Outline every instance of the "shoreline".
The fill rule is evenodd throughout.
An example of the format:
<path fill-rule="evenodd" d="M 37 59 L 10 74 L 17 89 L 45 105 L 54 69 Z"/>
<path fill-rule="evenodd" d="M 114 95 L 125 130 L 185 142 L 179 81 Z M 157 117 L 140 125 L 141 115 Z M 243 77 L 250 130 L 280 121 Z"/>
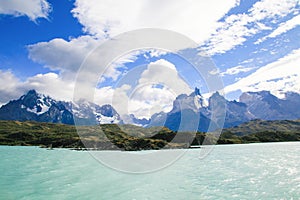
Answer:
<path fill-rule="evenodd" d="M 247 145 L 251 145 L 270 144 L 268 145 L 277 144 L 296 143 L 300 143 L 300 141 L 281 141 L 279 142 L 263 142 L 249 143 L 229 144 L 220 144 L 202 145 L 198 146 L 200 147 L 178 148 L 171 148 L 153 149 L 135 150 L 135 152 L 142 151 L 150 151 L 169 150 L 189 150 L 202 149 L 206 147 L 207 146 L 232 146 Z M 88 152 L 91 151 L 100 151 L 107 152 L 111 151 L 116 152 L 133 152 L 129 150 L 106 149 L 102 149 L 86 148 L 77 148 L 59 147 L 51 148 L 47 147 L 32 145 L 6 145 L 0 144 L 0 147 L 34 147 L 46 150 L 63 150 L 80 151 L 84 152 L 84 151 Z"/>
<path fill-rule="evenodd" d="M 166 149 L 186 149 L 201 148 L 202 144 L 207 144 L 218 145 L 259 143 L 274 142 L 285 142 L 300 141 L 300 124 L 286 121 L 282 122 L 282 129 L 280 126 L 280 121 L 276 121 L 275 126 L 270 121 L 267 127 L 264 122 L 264 128 L 259 128 L 256 121 L 233 128 L 223 129 L 222 134 L 219 136 L 212 133 L 196 132 L 198 133 L 186 132 L 176 132 L 164 127 L 159 127 L 143 128 L 134 126 L 109 124 L 92 126 L 84 126 L 80 127 L 80 137 L 75 126 L 69 125 L 48 123 L 44 123 L 28 121 L 24 122 L 14 121 L 0 121 L 0 145 L 19 146 L 37 146 L 51 150 L 53 148 L 65 148 L 78 151 L 101 151 L 106 150 L 129 151 L 155 150 Z M 279 129 L 286 130 L 287 123 L 293 125 L 294 129 L 288 129 L 288 131 L 281 131 Z M 253 131 L 245 135 L 246 130 L 249 132 L 251 127 L 254 127 Z"/>

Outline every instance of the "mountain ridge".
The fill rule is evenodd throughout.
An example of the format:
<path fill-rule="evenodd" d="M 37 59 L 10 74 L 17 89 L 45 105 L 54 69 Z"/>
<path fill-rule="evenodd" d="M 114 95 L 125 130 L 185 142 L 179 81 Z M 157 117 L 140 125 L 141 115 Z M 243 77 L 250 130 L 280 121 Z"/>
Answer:
<path fill-rule="evenodd" d="M 292 92 L 286 93 L 286 98 L 280 99 L 273 95 L 269 91 L 251 92 L 245 92 L 240 96 L 239 101 L 230 101 L 216 91 L 208 100 L 208 105 L 204 105 L 203 97 L 197 87 L 196 90 L 189 95 L 185 94 L 181 94 L 174 100 L 172 110 L 167 113 L 162 112 L 153 114 L 150 119 L 138 119 L 132 113 L 129 116 L 134 124 L 145 127 L 158 126 L 164 126 L 169 128 L 173 131 L 200 131 L 205 132 L 220 128 L 230 128 L 255 119 L 268 120 L 291 120 L 300 118 L 300 94 Z M 43 122 L 84 125 L 107 124 L 113 123 L 120 124 L 124 123 L 117 111 L 112 106 L 108 104 L 100 106 L 94 103 L 83 100 L 76 102 L 58 101 L 48 96 L 38 93 L 34 90 L 29 90 L 26 94 L 22 95 L 19 99 L 10 101 L 6 104 L 0 107 L 0 120 L 36 121 Z"/>
<path fill-rule="evenodd" d="M 6 105 L 1 106 L 0 111 L 0 119 L 3 120 L 34 121 L 41 122 L 47 122 L 67 124 L 71 125 L 75 124 L 84 125 L 91 125 L 99 123 L 122 123 L 119 115 L 111 105 L 105 105 L 101 106 L 82 100 L 76 103 L 63 101 L 58 101 L 48 96 L 38 93 L 34 90 L 29 90 L 26 94 L 21 96 L 19 99 L 9 101 Z"/>

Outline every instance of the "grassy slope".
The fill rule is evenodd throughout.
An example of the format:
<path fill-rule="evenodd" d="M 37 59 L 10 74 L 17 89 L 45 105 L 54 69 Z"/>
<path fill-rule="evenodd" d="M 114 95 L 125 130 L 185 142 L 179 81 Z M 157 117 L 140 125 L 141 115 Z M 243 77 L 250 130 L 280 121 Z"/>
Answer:
<path fill-rule="evenodd" d="M 0 121 L 0 145 L 31 145 L 47 147 L 82 148 L 107 149 L 138 150 L 168 148 L 185 148 L 191 145 L 201 144 L 206 136 L 212 145 L 216 143 L 217 138 L 210 134 L 201 133 L 193 134 L 188 132 L 176 133 L 166 128 L 162 127 L 143 128 L 131 125 L 113 125 L 115 124 L 96 126 L 83 126 L 77 127 L 78 131 L 74 126 L 59 124 L 34 122 Z M 292 141 L 300 141 L 300 120 L 267 121 L 256 120 L 242 124 L 236 127 L 224 129 L 222 134 L 218 141 L 219 144 L 247 143 L 254 142 L 269 142 Z M 80 132 L 80 138 L 78 135 Z"/>
<path fill-rule="evenodd" d="M 75 148 L 84 148 L 107 149 L 135 150 L 148 149 L 158 149 L 164 147 L 167 143 L 166 141 L 149 137 L 148 139 L 145 135 L 152 135 L 157 133 L 161 128 L 142 129 L 138 127 L 125 125 L 123 130 L 119 126 L 115 125 L 89 126 L 81 126 L 76 128 L 74 126 L 59 124 L 34 122 L 4 121 L 0 121 L 0 145 L 33 145 L 47 147 L 52 146 L 52 147 Z M 131 134 L 127 134 L 123 131 L 127 131 L 132 128 Z M 80 138 L 78 134 L 78 133 L 80 133 Z"/>
<path fill-rule="evenodd" d="M 300 130 L 300 120 L 276 120 L 272 121 L 256 120 L 252 120 L 252 121 L 245 123 L 235 127 L 226 129 L 227 130 L 233 133 L 233 134 L 241 136 L 255 133 L 267 131 L 272 132 L 299 132 Z"/>
<path fill-rule="evenodd" d="M 241 143 L 264 142 L 273 142 L 296 141 L 300 141 L 300 120 L 278 120 L 272 121 L 254 120 L 249 122 L 241 124 L 241 125 L 231 128 L 224 129 L 222 134 L 218 142 L 224 144 L 231 143 Z"/>

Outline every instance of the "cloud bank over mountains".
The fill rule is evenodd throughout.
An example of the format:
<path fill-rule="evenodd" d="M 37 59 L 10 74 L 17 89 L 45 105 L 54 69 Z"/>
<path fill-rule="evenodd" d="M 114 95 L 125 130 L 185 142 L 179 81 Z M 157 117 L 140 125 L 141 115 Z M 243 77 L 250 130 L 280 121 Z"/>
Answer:
<path fill-rule="evenodd" d="M 46 68 L 49 72 L 21 79 L 10 70 L 0 70 L 0 84 L 5 86 L 0 87 L 1 104 L 22 94 L 29 89 L 34 89 L 62 100 L 72 100 L 74 87 L 77 73 L 82 63 L 90 52 L 105 41 L 127 31 L 143 28 L 157 28 L 166 29 L 180 33 L 192 39 L 199 45 L 197 50 L 210 56 L 215 62 L 218 68 L 214 73 L 220 73 L 224 81 L 226 93 L 267 90 L 280 97 L 284 92 L 291 91 L 300 92 L 300 76 L 300 41 L 295 39 L 300 36 L 300 22 L 299 18 L 300 6 L 298 0 L 263 0 L 252 2 L 233 0 L 224 1 L 220 0 L 205 1 L 191 0 L 187 1 L 171 0 L 162 1 L 154 0 L 131 0 L 127 1 L 91 0 L 75 0 L 73 9 L 69 11 L 83 27 L 82 36 L 66 39 L 55 37 L 50 40 L 27 45 L 28 58 Z M 95 100 L 99 105 L 111 102 L 115 93 L 122 94 L 123 99 L 128 99 L 130 103 L 125 107 L 141 117 L 147 116 L 161 108 L 167 110 L 174 99 L 179 93 L 190 93 L 192 89 L 180 76 L 185 66 L 178 62 L 171 62 L 167 53 L 156 53 L 141 50 L 134 52 L 129 52 L 107 68 L 103 77 L 99 77 L 100 87 L 95 88 Z M 32 21 L 51 16 L 52 6 L 45 0 L 35 0 L 25 1 L 14 0 L 0 4 L 0 13 L 17 17 L 26 16 Z M 143 71 L 139 73 L 140 77 L 135 80 L 138 86 L 150 81 L 156 82 L 161 81 L 163 86 L 148 85 L 136 92 L 133 98 L 129 97 L 132 86 L 121 85 L 115 86 L 121 78 L 134 68 L 132 64 L 143 64 L 142 59 L 149 61 Z M 179 84 L 178 91 L 174 93 L 170 92 L 167 86 L 172 84 Z M 89 62 L 94 68 L 100 71 L 107 66 L 98 66 L 96 59 Z M 123 104 L 114 105 L 122 115 Z M 185 78 L 192 75 L 185 74 Z"/>

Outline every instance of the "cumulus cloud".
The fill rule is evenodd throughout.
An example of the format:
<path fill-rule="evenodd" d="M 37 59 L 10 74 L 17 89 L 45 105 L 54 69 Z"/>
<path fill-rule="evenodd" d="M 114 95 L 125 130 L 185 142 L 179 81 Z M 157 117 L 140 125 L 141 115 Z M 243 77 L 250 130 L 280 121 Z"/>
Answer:
<path fill-rule="evenodd" d="M 30 20 L 34 21 L 38 18 L 47 18 L 50 11 L 51 11 L 51 7 L 49 3 L 45 0 L 5 0 L 0 2 L 0 14 L 4 14 L 16 16 L 16 17 L 21 16 L 26 16 L 30 18 Z"/>
<path fill-rule="evenodd" d="M 28 91 L 34 89 L 40 93 L 48 95 L 58 100 L 73 101 L 73 93 L 75 85 L 75 81 L 63 80 L 58 74 L 54 73 L 38 74 L 34 76 L 30 77 L 23 81 L 19 79 L 10 71 L 0 71 L 0 105 L 4 104 L 13 99 L 18 99 L 22 95 Z M 107 87 L 95 88 L 94 93 L 94 98 L 87 100 L 92 101 L 100 105 L 111 104 L 112 102 L 113 95 L 116 94 L 114 89 L 108 85 Z"/>
<path fill-rule="evenodd" d="M 128 112 L 130 113 L 134 113 L 135 116 L 139 118 L 149 118 L 155 113 L 162 112 L 160 111 L 166 112 L 170 111 L 172 108 L 173 102 L 176 97 L 176 93 L 175 95 L 172 90 L 166 87 L 158 88 L 155 87 L 155 85 L 144 85 L 146 86 L 142 87 L 135 91 L 135 92 L 132 96 L 131 94 L 128 104 Z"/>
<path fill-rule="evenodd" d="M 137 59 L 138 52 L 129 53 L 121 57 L 110 65 L 109 67 L 99 65 L 99 60 L 103 58 L 104 55 L 97 54 L 96 48 L 104 42 L 89 36 L 82 36 L 80 37 L 71 39 L 70 42 L 60 38 L 54 39 L 48 42 L 41 42 L 36 44 L 28 45 L 29 57 L 32 60 L 38 63 L 42 64 L 46 67 L 52 70 L 56 70 L 60 71 L 60 74 L 63 79 L 72 80 L 76 77 L 79 70 L 82 65 L 89 65 L 89 69 L 91 69 L 90 74 L 85 74 L 85 79 L 87 79 L 95 73 L 103 74 L 102 81 L 106 78 L 111 78 L 115 81 L 121 73 L 118 69 L 124 67 L 124 63 L 132 62 Z M 113 49 L 107 49 L 107 54 L 109 54 L 115 50 Z M 90 54 L 93 53 L 93 56 Z"/>
<path fill-rule="evenodd" d="M 72 82 L 63 81 L 58 75 L 54 73 L 38 74 L 34 76 L 30 77 L 24 81 L 19 80 L 11 71 L 0 71 L 0 95 L 1 97 L 0 104 L 6 103 L 10 100 L 18 98 L 29 90 L 34 89 L 41 93 L 51 96 L 60 100 L 72 100 L 73 94 L 74 83 Z"/>
<path fill-rule="evenodd" d="M 112 37 L 124 32 L 142 28 L 157 28 L 166 29 L 178 32 L 185 35 L 198 42 L 204 41 L 209 36 L 211 31 L 214 30 L 217 21 L 227 13 L 230 9 L 238 4 L 239 0 L 228 0 L 224 1 L 220 0 L 203 1 L 193 0 L 184 1 L 178 0 L 166 0 L 162 1 L 158 0 L 127 0 L 129 1 L 117 0 L 113 1 L 107 0 L 77 0 L 73 10 L 73 14 L 79 21 L 83 25 L 86 32 L 100 38 Z"/>
<path fill-rule="evenodd" d="M 190 94 L 192 91 L 188 84 L 181 78 L 174 64 L 171 63 L 163 59 L 161 59 L 150 63 L 147 67 L 142 73 L 138 81 L 136 88 L 130 95 L 128 107 L 129 113 L 134 113 L 137 117 L 142 118 L 149 118 L 155 113 L 162 111 L 166 112 L 171 110 L 174 99 L 179 95 L 185 93 Z"/>
<path fill-rule="evenodd" d="M 224 53 L 234 48 L 239 45 L 243 44 L 248 38 L 253 36 L 263 31 L 273 29 L 266 24 L 271 21 L 272 24 L 276 24 L 279 19 L 286 16 L 290 13 L 294 12 L 297 8 L 299 2 L 292 0 L 284 0 L 280 1 L 268 0 L 262 0 L 255 3 L 246 13 L 234 14 L 230 15 L 224 19 L 224 22 L 219 22 L 218 27 L 208 40 L 201 47 L 202 51 L 204 51 L 211 55 L 222 53 Z"/>
<path fill-rule="evenodd" d="M 128 83 L 125 81 L 116 86 L 116 88 L 108 87 L 103 87 L 95 90 L 95 103 L 102 104 L 107 103 L 112 105 L 118 112 L 126 122 L 130 122 L 129 114 L 133 114 L 139 118 L 150 118 L 155 113 L 162 111 L 167 112 L 171 110 L 174 99 L 180 94 L 185 93 L 190 94 L 192 91 L 188 85 L 179 75 L 175 66 L 171 63 L 163 59 L 147 64 L 147 68 L 138 74 L 133 71 L 134 75 L 133 77 L 130 70 L 128 77 L 123 77 L 128 79 Z"/>
<path fill-rule="evenodd" d="M 23 83 L 22 84 L 23 91 L 26 91 L 30 89 L 34 89 L 41 93 L 49 95 L 59 100 L 66 100 L 70 101 L 73 97 L 73 94 L 74 82 L 62 80 L 57 73 L 47 73 L 45 74 L 38 74 L 32 77 L 30 77 Z"/>
<path fill-rule="evenodd" d="M 22 94 L 22 91 L 20 90 L 21 84 L 20 85 L 20 80 L 14 76 L 14 74 L 10 71 L 4 71 L 0 70 L 0 97 L 1 97 L 0 101 L 0 105 L 5 103 L 10 100 L 17 97 Z"/>
<path fill-rule="evenodd" d="M 99 45 L 99 41 L 96 40 L 89 36 L 80 36 L 82 37 L 72 39 L 68 41 L 58 38 L 52 40 L 48 42 L 42 42 L 35 44 L 27 46 L 29 53 L 29 58 L 38 63 L 43 64 L 48 68 L 52 70 L 58 70 L 66 77 L 74 77 L 74 74 L 77 72 L 88 53 L 92 50 L 98 45 Z"/>
<path fill-rule="evenodd" d="M 142 85 L 160 84 L 165 86 L 173 90 L 173 93 L 177 94 L 181 94 L 191 92 L 191 90 L 188 84 L 181 78 L 176 69 L 175 65 L 163 59 L 160 59 L 160 60 L 153 62 L 150 63 L 147 68 L 142 74 L 140 79 L 139 80 L 139 84 Z"/>
<path fill-rule="evenodd" d="M 124 32 L 141 28 L 159 28 L 173 30 L 188 36 L 193 39 L 198 40 L 204 40 L 214 28 L 215 22 L 239 2 L 236 0 L 223 1 L 215 0 L 217 4 L 222 6 L 215 7 L 213 2 L 209 3 L 195 0 L 188 2 L 170 0 L 162 2 L 157 0 L 151 1 L 129 0 L 129 2 L 120 1 L 112 1 L 102 0 L 101 2 L 94 0 L 77 0 L 75 3 L 75 8 L 72 10 L 73 14 L 85 28 L 85 31 L 90 35 L 81 36 L 77 38 L 73 38 L 68 41 L 63 39 L 57 38 L 47 42 L 41 42 L 36 44 L 28 45 L 29 57 L 32 60 L 43 65 L 52 70 L 58 70 L 63 79 L 74 80 L 81 65 L 90 52 L 103 43 L 107 37 L 111 37 Z M 124 63 L 132 62 L 136 60 L 139 54 L 145 54 L 146 57 L 156 57 L 167 53 L 162 51 L 151 49 L 146 54 L 144 50 L 135 51 L 135 53 L 131 53 L 115 62 L 113 62 L 109 68 L 104 68 L 107 66 L 99 66 L 97 61 L 106 55 L 100 55 L 94 60 L 88 60 L 90 66 L 98 71 L 105 71 L 101 80 L 104 81 L 104 78 L 111 78 L 115 80 L 119 77 L 121 73 L 118 69 L 124 67 Z M 107 55 L 114 51 L 113 47 L 107 50 Z M 128 44 L 137 43 L 132 37 Z M 197 18 L 197 25 L 193 24 Z M 165 45 L 165 40 L 161 42 Z M 88 74 L 85 79 L 89 79 Z M 180 15 L 177 14 L 180 9 Z M 96 71 L 90 72 L 95 73 Z"/>
<path fill-rule="evenodd" d="M 299 65 L 300 61 L 300 49 L 296 49 L 286 56 L 274 62 L 260 68 L 250 75 L 246 77 L 241 79 L 235 83 L 231 85 L 225 87 L 225 92 L 228 93 L 240 90 L 244 92 L 245 91 L 254 91 L 267 90 L 272 92 L 272 93 L 277 95 L 284 92 L 290 91 L 294 91 L 299 92 L 300 90 L 299 85 L 300 87 L 300 69 Z"/>
<path fill-rule="evenodd" d="M 106 87 L 96 88 L 95 76 L 99 75 L 100 81 L 103 81 L 100 76 L 102 72 L 114 81 L 123 73 L 127 71 L 124 67 L 124 63 L 134 62 L 140 55 L 145 55 L 153 57 L 166 53 L 153 49 L 137 50 L 128 52 L 110 63 L 110 67 L 103 66 L 99 66 L 99 59 L 102 59 L 115 50 L 113 48 L 106 50 L 105 55 L 98 54 L 97 46 L 103 44 L 99 40 L 90 36 L 83 36 L 81 37 L 72 39 L 68 41 L 60 39 L 55 39 L 48 42 L 43 42 L 28 46 L 29 53 L 29 57 L 36 62 L 43 64 L 50 69 L 60 71 L 59 75 L 55 74 L 55 77 L 48 75 L 40 75 L 27 79 L 31 86 L 35 85 L 38 91 L 50 93 L 56 98 L 62 95 L 58 93 L 67 85 L 71 86 L 67 90 L 73 92 L 76 88 L 76 93 L 80 96 L 74 96 L 75 99 L 84 98 L 91 100 L 98 104 L 112 104 L 122 117 L 134 112 L 139 117 L 151 117 L 154 111 L 169 110 L 172 103 L 176 96 L 182 93 L 188 93 L 192 91 L 187 84 L 182 80 L 173 64 L 165 60 L 161 59 L 148 65 L 146 70 L 134 76 L 142 75 L 139 77 L 135 77 L 139 87 L 143 88 L 143 90 L 135 92 L 134 98 L 130 98 L 132 88 L 125 87 L 124 85 L 114 88 L 112 86 Z M 48 84 L 52 84 L 58 91 L 56 92 L 41 82 L 42 76 Z M 83 62 L 84 61 L 87 68 L 79 73 L 79 77 L 77 73 Z M 72 99 L 72 94 L 64 94 L 68 99 Z M 154 88 L 158 84 L 165 85 L 161 88 Z M 175 90 L 170 93 L 167 88 Z M 93 91 L 95 96 L 91 96 Z M 60 88 L 59 84 L 64 86 Z M 54 78 L 54 80 L 49 79 Z"/>
<path fill-rule="evenodd" d="M 106 78 L 110 78 L 115 81 L 122 73 L 125 67 L 125 63 L 130 63 L 136 61 L 139 55 L 147 56 L 148 58 L 160 56 L 166 54 L 166 52 L 150 48 L 130 51 L 118 56 L 116 59 L 111 61 L 108 66 L 100 66 L 99 61 L 105 57 L 116 52 L 115 47 L 112 45 L 103 52 L 105 54 L 98 53 L 97 49 L 105 42 L 91 36 L 86 35 L 76 38 L 70 39 L 70 41 L 58 38 L 52 40 L 48 42 L 41 42 L 36 44 L 28 45 L 27 47 L 29 54 L 29 58 L 35 62 L 39 63 L 52 70 L 58 70 L 63 79 L 74 80 L 80 68 L 80 67 L 89 65 L 89 69 L 92 69 L 91 74 L 97 73 L 103 75 L 100 80 L 104 81 Z M 129 45 L 134 42 L 134 38 L 129 41 L 125 41 L 124 46 Z M 85 79 L 88 79 L 89 75 L 87 73 Z"/>
<path fill-rule="evenodd" d="M 195 0 L 188 2 L 178 1 L 166 1 L 162 2 L 157 0 L 149 1 L 129 0 L 129 2 L 119 1 L 108 1 L 104 0 L 100 2 L 95 0 L 77 0 L 72 11 L 73 14 L 85 28 L 87 35 L 67 40 L 57 38 L 47 42 L 42 42 L 28 46 L 29 58 L 34 61 L 43 65 L 52 70 L 59 71 L 59 77 L 62 81 L 71 82 L 76 79 L 84 84 L 86 83 L 86 88 L 93 85 L 87 83 L 90 80 L 94 80 L 95 74 L 104 75 L 100 79 L 100 81 L 110 78 L 115 81 L 120 77 L 124 70 L 119 70 L 119 68 L 124 68 L 124 63 L 132 62 L 136 60 L 138 56 L 143 54 L 147 57 L 157 57 L 167 53 L 163 51 L 151 49 L 146 51 L 140 50 L 128 54 L 111 63 L 110 67 L 104 66 L 100 66 L 98 61 L 116 50 L 113 47 L 107 50 L 104 55 L 95 56 L 86 60 L 87 56 L 108 38 L 124 32 L 141 28 L 159 28 L 173 30 L 188 36 L 192 39 L 199 41 L 204 41 L 215 27 L 216 22 L 220 18 L 233 7 L 238 4 L 237 0 L 222 1 L 218 0 L 209 3 Z M 170 74 L 165 70 L 158 73 L 158 68 L 151 64 L 148 70 L 144 72 L 144 76 L 140 81 L 142 82 L 150 79 L 157 75 L 163 76 L 174 75 L 175 79 L 167 81 L 163 78 L 164 84 L 179 86 L 177 90 L 182 93 L 189 91 L 187 86 L 182 87 L 184 84 L 180 82 L 175 70 L 169 69 Z M 85 72 L 78 77 L 78 72 L 84 61 L 90 70 Z M 128 44 L 137 42 L 133 36 L 130 41 L 126 41 Z M 179 45 L 171 43 L 172 48 Z M 82 87 L 82 93 L 85 97 L 84 87 Z M 223 5 L 215 7 L 214 4 Z M 197 19 L 197 25 L 195 25 L 195 19 Z M 162 41 L 163 45 L 168 42 Z M 180 15 L 177 13 L 180 9 Z"/>

